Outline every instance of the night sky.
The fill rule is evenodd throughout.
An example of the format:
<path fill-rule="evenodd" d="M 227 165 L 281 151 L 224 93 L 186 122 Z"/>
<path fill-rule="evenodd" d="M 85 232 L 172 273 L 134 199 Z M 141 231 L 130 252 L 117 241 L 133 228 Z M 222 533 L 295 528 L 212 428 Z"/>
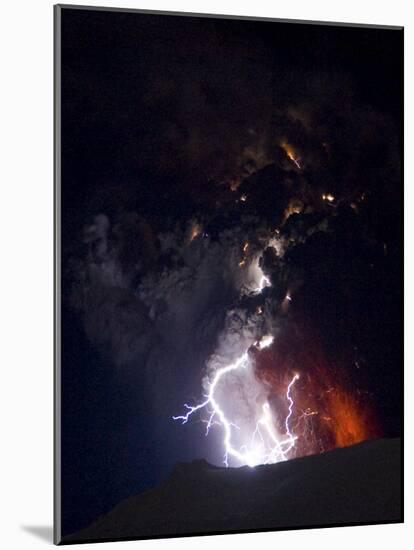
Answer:
<path fill-rule="evenodd" d="M 350 426 L 348 431 L 315 423 L 319 436 L 302 454 L 318 452 L 363 439 L 401 435 L 402 309 L 402 179 L 403 35 L 401 30 L 344 27 L 66 9 L 62 13 L 62 535 L 82 529 L 123 499 L 159 484 L 177 463 L 203 457 L 220 464 L 219 432 L 206 439 L 199 421 L 182 426 L 170 417 L 182 411 L 183 402 L 200 400 L 209 357 L 218 354 L 231 336 L 257 330 L 272 327 L 275 343 L 257 358 L 257 378 L 282 388 L 287 374 L 299 368 L 304 407 L 316 407 Z M 260 268 L 271 283 L 259 296 L 243 290 L 244 266 L 260 256 Z M 282 257 L 263 244 L 271 235 L 284 245 Z"/>

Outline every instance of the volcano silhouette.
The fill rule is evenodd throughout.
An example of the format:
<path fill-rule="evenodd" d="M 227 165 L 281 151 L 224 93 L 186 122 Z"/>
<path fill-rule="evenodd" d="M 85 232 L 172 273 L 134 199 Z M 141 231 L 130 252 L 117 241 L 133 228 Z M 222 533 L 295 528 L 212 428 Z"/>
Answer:
<path fill-rule="evenodd" d="M 213 466 L 203 460 L 178 464 L 168 479 L 154 489 L 122 501 L 111 511 L 86 528 L 63 539 L 62 544 L 118 539 L 177 536 L 277 529 L 402 521 L 401 484 L 401 439 L 384 439 L 371 441 L 321 454 L 269 465 L 255 467 L 225 468 Z"/>

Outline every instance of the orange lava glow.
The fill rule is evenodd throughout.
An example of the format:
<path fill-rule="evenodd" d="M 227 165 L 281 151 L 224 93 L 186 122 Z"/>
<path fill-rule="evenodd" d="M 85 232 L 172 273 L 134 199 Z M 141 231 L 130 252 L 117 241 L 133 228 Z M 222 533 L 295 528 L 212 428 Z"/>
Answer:
<path fill-rule="evenodd" d="M 367 411 L 362 411 L 353 397 L 342 390 L 340 391 L 337 390 L 328 395 L 327 404 L 327 408 L 331 415 L 329 420 L 332 424 L 332 434 L 335 439 L 334 447 L 343 447 L 358 443 L 370 438 L 370 432 L 369 428 L 364 421 L 364 416 L 366 417 Z"/>
<path fill-rule="evenodd" d="M 316 345 L 313 339 L 298 339 L 296 334 L 291 334 L 286 339 L 280 338 L 270 347 L 256 352 L 256 376 L 269 388 L 268 399 L 276 418 L 284 418 L 286 404 L 281 397 L 285 394 L 289 381 L 296 372 L 300 376 L 293 390 L 294 408 L 291 425 L 296 436 L 295 457 L 315 454 L 336 448 L 349 446 L 369 439 L 373 439 L 382 435 L 372 407 L 366 394 L 352 387 L 343 368 L 328 363 L 320 346 Z M 277 427 L 283 432 L 283 425 Z"/>
<path fill-rule="evenodd" d="M 189 242 L 192 242 L 195 238 L 199 236 L 202 230 L 202 229 L 201 225 L 197 223 L 193 223 L 193 224 L 190 230 L 189 237 Z"/>
<path fill-rule="evenodd" d="M 280 144 L 282 148 L 283 149 L 290 160 L 296 163 L 298 159 L 298 156 L 295 152 L 291 145 L 289 144 L 285 141 L 284 141 Z"/>

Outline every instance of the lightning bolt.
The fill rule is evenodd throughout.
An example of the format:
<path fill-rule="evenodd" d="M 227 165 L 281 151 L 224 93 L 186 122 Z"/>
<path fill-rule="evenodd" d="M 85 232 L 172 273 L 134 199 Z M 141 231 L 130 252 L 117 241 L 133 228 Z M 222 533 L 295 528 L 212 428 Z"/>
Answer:
<path fill-rule="evenodd" d="M 202 403 L 194 406 L 185 403 L 186 414 L 171 417 L 185 425 L 193 414 L 204 409 L 209 410 L 209 417 L 206 423 L 206 437 L 213 424 L 219 425 L 223 431 L 224 463 L 228 468 L 228 460 L 230 456 L 238 461 L 251 467 L 261 464 L 268 464 L 288 460 L 288 454 L 295 445 L 296 436 L 292 432 L 290 426 L 290 419 L 293 413 L 294 402 L 291 394 L 293 385 L 299 377 L 296 373 L 289 384 L 286 393 L 286 398 L 288 402 L 288 413 L 285 419 L 285 434 L 281 439 L 274 429 L 274 421 L 269 403 L 264 403 L 262 407 L 262 415 L 258 421 L 251 437 L 250 445 L 243 445 L 237 450 L 232 441 L 233 430 L 241 428 L 228 420 L 216 397 L 216 389 L 224 377 L 233 371 L 246 369 L 250 363 L 247 349 L 239 358 L 229 365 L 221 368 L 216 371 L 205 399 Z"/>
<path fill-rule="evenodd" d="M 263 274 L 262 274 L 260 279 L 258 288 L 254 291 L 257 293 L 261 293 L 263 289 L 267 286 L 271 286 L 271 283 L 269 279 Z"/>
<path fill-rule="evenodd" d="M 286 392 L 286 399 L 288 403 L 288 413 L 284 422 L 285 433 L 282 437 L 276 432 L 275 423 L 269 403 L 265 402 L 262 406 L 261 415 L 250 438 L 249 444 L 243 444 L 238 450 L 233 443 L 233 431 L 242 429 L 239 426 L 228 420 L 216 396 L 216 390 L 220 383 L 230 372 L 247 369 L 250 364 L 248 348 L 235 361 L 227 366 L 217 369 L 209 386 L 207 395 L 204 396 L 205 400 L 197 405 L 184 404 L 185 414 L 171 417 L 174 420 L 186 424 L 192 415 L 203 410 L 208 411 L 208 420 L 202 420 L 207 425 L 205 434 L 207 437 L 212 426 L 217 425 L 223 429 L 224 464 L 228 467 L 229 457 L 233 457 L 242 464 L 253 467 L 259 464 L 269 464 L 287 460 L 290 452 L 294 447 L 297 438 L 290 426 L 290 422 L 293 412 L 294 402 L 292 396 L 292 389 L 299 376 L 295 374 L 288 385 Z M 264 274 L 258 265 L 260 276 L 255 293 L 261 293 L 266 286 L 271 286 L 271 282 Z M 273 342 L 273 336 L 269 335 L 263 337 L 254 345 L 260 350 L 270 346 Z"/>

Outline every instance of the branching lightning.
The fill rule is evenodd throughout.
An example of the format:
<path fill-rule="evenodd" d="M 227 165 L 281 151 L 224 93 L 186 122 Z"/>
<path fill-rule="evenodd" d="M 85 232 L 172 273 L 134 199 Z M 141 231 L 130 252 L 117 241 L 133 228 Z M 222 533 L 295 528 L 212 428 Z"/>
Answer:
<path fill-rule="evenodd" d="M 219 425 L 223 430 L 224 462 L 227 467 L 230 455 L 239 462 L 253 467 L 259 464 L 268 464 L 286 460 L 295 443 L 296 437 L 291 430 L 290 421 L 293 411 L 294 402 L 292 396 L 292 388 L 299 376 L 295 374 L 289 384 L 286 393 L 286 397 L 288 404 L 288 413 L 284 421 L 285 433 L 282 437 L 277 433 L 269 402 L 264 403 L 262 407 L 262 414 L 256 424 L 255 430 L 251 436 L 249 444 L 244 444 L 238 450 L 233 443 L 233 429 L 240 430 L 239 426 L 230 421 L 226 416 L 216 397 L 216 390 L 222 379 L 232 371 L 249 368 L 250 362 L 248 351 L 245 351 L 239 358 L 229 365 L 217 370 L 210 385 L 206 399 L 201 403 L 195 406 L 184 404 L 186 414 L 171 417 L 185 425 L 194 413 L 203 409 L 208 410 L 208 420 L 206 420 L 206 437 L 212 425 Z"/>
<path fill-rule="evenodd" d="M 208 387 L 208 392 L 203 401 L 196 405 L 184 404 L 185 414 L 171 417 L 176 421 L 186 424 L 194 413 L 201 411 L 207 411 L 207 419 L 201 419 L 206 425 L 205 435 L 208 435 L 212 426 L 220 426 L 223 432 L 224 464 L 228 467 L 230 457 L 234 458 L 238 463 L 252 467 L 261 464 L 270 464 L 287 460 L 290 452 L 295 446 L 296 437 L 290 425 L 294 404 L 292 393 L 293 386 L 300 376 L 295 373 L 288 385 L 285 396 L 288 404 L 288 412 L 284 421 L 284 434 L 279 433 L 270 405 L 267 401 L 262 404 L 254 430 L 240 447 L 234 443 L 234 430 L 241 431 L 241 427 L 228 419 L 220 403 L 216 391 L 222 381 L 231 373 L 235 371 L 242 371 L 253 367 L 247 348 L 235 361 L 228 365 L 217 369 Z M 265 335 L 254 344 L 258 350 L 262 350 L 272 345 L 274 336 Z M 259 268 L 259 276 L 258 285 L 254 292 L 259 293 L 267 286 L 271 286 L 271 282 Z M 243 434 L 247 428 L 243 426 Z"/>

